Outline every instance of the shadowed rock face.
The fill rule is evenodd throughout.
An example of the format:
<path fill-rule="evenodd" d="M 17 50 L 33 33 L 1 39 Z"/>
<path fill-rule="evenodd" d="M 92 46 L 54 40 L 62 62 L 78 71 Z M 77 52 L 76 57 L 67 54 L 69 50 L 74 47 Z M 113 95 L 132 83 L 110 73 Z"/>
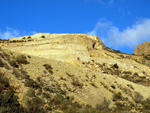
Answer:
<path fill-rule="evenodd" d="M 145 42 L 135 47 L 134 54 L 137 55 L 142 55 L 146 56 L 150 54 L 150 42 Z"/>

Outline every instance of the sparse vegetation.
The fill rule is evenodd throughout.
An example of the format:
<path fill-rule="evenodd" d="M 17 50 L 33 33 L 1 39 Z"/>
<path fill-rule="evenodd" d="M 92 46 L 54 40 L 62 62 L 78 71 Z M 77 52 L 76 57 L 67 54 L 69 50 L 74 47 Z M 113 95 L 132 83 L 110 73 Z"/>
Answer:
<path fill-rule="evenodd" d="M 93 82 L 91 83 L 90 83 L 93 87 L 98 88 Z"/>
<path fill-rule="evenodd" d="M 133 95 L 133 100 L 137 103 L 141 103 L 143 101 L 143 97 L 139 92 L 135 92 L 134 97 Z"/>
<path fill-rule="evenodd" d="M 115 89 L 117 88 L 113 85 L 110 86 L 114 89 Z"/>
<path fill-rule="evenodd" d="M 14 95 L 14 89 L 13 87 L 9 85 L 9 82 L 7 78 L 5 78 L 3 73 L 1 71 L 0 74 L 0 113 L 10 113 L 15 112 L 13 113 L 18 112 L 22 113 L 26 110 L 19 104 L 18 100 L 17 102 L 18 97 Z M 5 94 L 4 92 L 5 89 Z"/>
<path fill-rule="evenodd" d="M 103 101 L 99 104 L 96 105 L 96 109 L 100 111 L 108 112 L 109 110 L 110 101 L 108 99 L 107 101 L 105 97 L 104 97 Z"/>
<path fill-rule="evenodd" d="M 13 69 L 13 70 L 12 74 L 15 75 L 16 78 L 20 78 L 21 76 L 21 75 L 17 69 Z"/>
<path fill-rule="evenodd" d="M 29 87 L 34 88 L 34 85 L 35 83 L 33 79 L 28 79 L 30 80 L 26 80 L 24 84 L 25 86 Z"/>
<path fill-rule="evenodd" d="M 44 104 L 43 100 L 38 97 L 35 97 L 30 100 L 27 100 L 26 105 L 27 103 L 27 112 L 30 113 L 46 113 L 46 112 L 43 107 L 44 105 Z"/>
<path fill-rule="evenodd" d="M 19 64 L 27 64 L 28 63 L 27 59 L 25 55 L 18 55 L 16 59 L 16 62 Z"/>
<path fill-rule="evenodd" d="M 33 88 L 29 88 L 27 92 L 26 93 L 27 96 L 30 97 L 35 97 L 35 89 Z"/>
<path fill-rule="evenodd" d="M 52 65 L 46 64 L 43 65 L 47 71 L 51 74 L 53 74 L 52 68 L 53 69 L 51 66 Z"/>
<path fill-rule="evenodd" d="M 32 37 L 30 36 L 26 37 L 29 39 Z"/>
<path fill-rule="evenodd" d="M 72 85 L 76 86 L 77 87 L 82 88 L 83 87 L 83 83 L 80 83 L 78 79 L 76 78 L 71 80 L 74 80 L 72 81 Z"/>
<path fill-rule="evenodd" d="M 122 94 L 120 93 L 122 92 L 117 92 L 119 93 L 114 93 L 113 97 L 113 101 L 122 100 L 123 98 Z"/>
<path fill-rule="evenodd" d="M 0 58 L 0 67 L 4 67 L 4 64 L 2 60 Z"/>
<path fill-rule="evenodd" d="M 42 37 L 41 35 L 41 38 L 45 38 L 44 34 Z"/>
<path fill-rule="evenodd" d="M 150 54 L 143 57 L 146 58 L 144 59 L 150 60 Z"/>

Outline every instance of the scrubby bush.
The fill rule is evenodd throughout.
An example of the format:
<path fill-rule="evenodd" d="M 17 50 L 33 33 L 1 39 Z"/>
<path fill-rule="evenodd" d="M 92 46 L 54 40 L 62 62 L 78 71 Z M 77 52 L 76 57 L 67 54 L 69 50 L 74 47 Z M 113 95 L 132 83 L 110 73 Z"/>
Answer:
<path fill-rule="evenodd" d="M 143 57 L 146 58 L 144 59 L 150 60 L 150 54 Z"/>
<path fill-rule="evenodd" d="M 73 79 L 72 84 L 73 85 L 78 87 L 81 88 L 83 87 L 83 83 L 80 83 L 78 79 Z"/>
<path fill-rule="evenodd" d="M 27 64 L 28 63 L 27 59 L 25 55 L 20 55 L 18 56 L 17 56 L 16 60 L 18 63 L 19 64 Z"/>
<path fill-rule="evenodd" d="M 32 88 L 28 89 L 28 91 L 26 93 L 27 96 L 30 97 L 35 97 L 35 89 L 33 88 Z"/>
<path fill-rule="evenodd" d="M 122 94 L 120 93 L 122 92 L 117 92 L 119 93 L 114 93 L 113 97 L 113 101 L 120 100 L 124 99 L 123 98 Z"/>
<path fill-rule="evenodd" d="M 26 37 L 29 39 L 32 37 L 30 36 Z"/>
<path fill-rule="evenodd" d="M 33 79 L 28 79 L 30 80 L 25 81 L 24 85 L 28 87 L 34 87 L 35 82 L 34 81 Z"/>
<path fill-rule="evenodd" d="M 10 70 L 11 69 L 7 63 L 4 63 L 4 65 L 5 69 L 6 69 Z"/>
<path fill-rule="evenodd" d="M 8 79 L 4 77 L 3 73 L 0 72 L 0 83 L 4 85 L 5 87 L 9 87 L 10 85 L 9 84 L 9 80 Z"/>
<path fill-rule="evenodd" d="M 91 82 L 93 83 L 90 83 L 93 87 L 98 88 L 95 84 L 96 83 Z"/>
<path fill-rule="evenodd" d="M 14 89 L 13 87 L 9 85 L 9 83 L 8 79 L 4 77 L 4 76 L 0 71 L 0 113 L 22 113 L 26 110 L 19 104 L 18 100 L 17 102 L 18 97 L 14 95 Z M 2 92 L 5 88 L 5 93 L 3 92 L 2 94 Z"/>
<path fill-rule="evenodd" d="M 13 70 L 12 74 L 15 75 L 16 78 L 20 78 L 21 76 L 21 75 L 17 69 L 13 69 Z"/>
<path fill-rule="evenodd" d="M 4 64 L 0 58 L 0 67 L 4 67 Z"/>
<path fill-rule="evenodd" d="M 100 104 L 98 104 L 96 105 L 96 109 L 100 111 L 107 110 L 109 110 L 110 101 L 108 100 L 106 100 L 105 96 L 103 100 Z"/>
<path fill-rule="evenodd" d="M 20 105 L 18 101 L 17 102 L 18 97 L 13 94 L 12 92 L 8 91 L 4 94 L 0 93 L 0 112 L 3 113 L 23 113 L 24 112 L 24 108 Z"/>
<path fill-rule="evenodd" d="M 38 97 L 34 97 L 34 98 L 31 99 L 33 100 L 27 100 L 27 109 L 28 113 L 46 113 L 46 112 L 43 108 L 44 103 L 43 100 Z"/>
<path fill-rule="evenodd" d="M 52 65 L 46 64 L 43 65 L 49 73 L 53 74 L 52 68 L 53 69 L 51 66 Z"/>
<path fill-rule="evenodd" d="M 36 82 L 32 79 L 27 79 L 24 84 L 26 87 L 35 88 L 36 89 L 40 88 L 41 90 L 41 86 Z"/>
<path fill-rule="evenodd" d="M 45 38 L 44 34 L 42 37 L 41 35 L 41 38 Z"/>
<path fill-rule="evenodd" d="M 137 91 L 134 95 L 133 100 L 137 103 L 141 103 L 143 100 L 143 96 L 138 92 Z"/>
<path fill-rule="evenodd" d="M 115 89 L 117 88 L 113 85 L 110 86 L 114 89 Z"/>
<path fill-rule="evenodd" d="M 45 92 L 43 93 L 43 97 L 48 98 L 50 98 L 50 94 Z"/>
<path fill-rule="evenodd" d="M 13 59 L 8 62 L 11 66 L 16 67 L 18 67 L 17 63 L 15 59 Z"/>

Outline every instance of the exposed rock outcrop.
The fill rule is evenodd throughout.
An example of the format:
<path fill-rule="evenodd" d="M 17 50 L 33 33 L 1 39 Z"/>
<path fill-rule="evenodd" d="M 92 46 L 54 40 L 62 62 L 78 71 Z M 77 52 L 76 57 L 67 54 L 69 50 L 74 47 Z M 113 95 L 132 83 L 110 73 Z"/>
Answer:
<path fill-rule="evenodd" d="M 134 54 L 137 55 L 144 55 L 145 56 L 150 55 L 150 42 L 145 42 L 135 47 Z"/>

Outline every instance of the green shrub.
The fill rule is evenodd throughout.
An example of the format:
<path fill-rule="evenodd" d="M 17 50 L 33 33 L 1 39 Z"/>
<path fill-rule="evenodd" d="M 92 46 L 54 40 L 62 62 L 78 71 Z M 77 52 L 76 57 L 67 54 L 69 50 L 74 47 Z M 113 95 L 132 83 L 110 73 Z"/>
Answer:
<path fill-rule="evenodd" d="M 26 39 L 24 36 L 22 39 Z"/>
<path fill-rule="evenodd" d="M 44 90 L 47 91 L 51 92 L 53 90 L 51 88 L 47 87 L 45 87 Z"/>
<path fill-rule="evenodd" d="M 26 93 L 27 96 L 30 97 L 35 97 L 35 89 L 33 88 L 32 88 L 28 89 L 28 91 Z"/>
<path fill-rule="evenodd" d="M 18 56 L 17 56 L 16 60 L 18 63 L 19 64 L 27 64 L 28 63 L 27 59 L 25 55 L 20 55 Z"/>
<path fill-rule="evenodd" d="M 32 87 L 33 88 L 35 83 L 33 79 L 28 79 L 30 80 L 25 81 L 24 85 L 28 87 Z"/>
<path fill-rule="evenodd" d="M 150 104 L 146 102 L 142 102 L 143 108 L 146 109 L 150 110 Z"/>

